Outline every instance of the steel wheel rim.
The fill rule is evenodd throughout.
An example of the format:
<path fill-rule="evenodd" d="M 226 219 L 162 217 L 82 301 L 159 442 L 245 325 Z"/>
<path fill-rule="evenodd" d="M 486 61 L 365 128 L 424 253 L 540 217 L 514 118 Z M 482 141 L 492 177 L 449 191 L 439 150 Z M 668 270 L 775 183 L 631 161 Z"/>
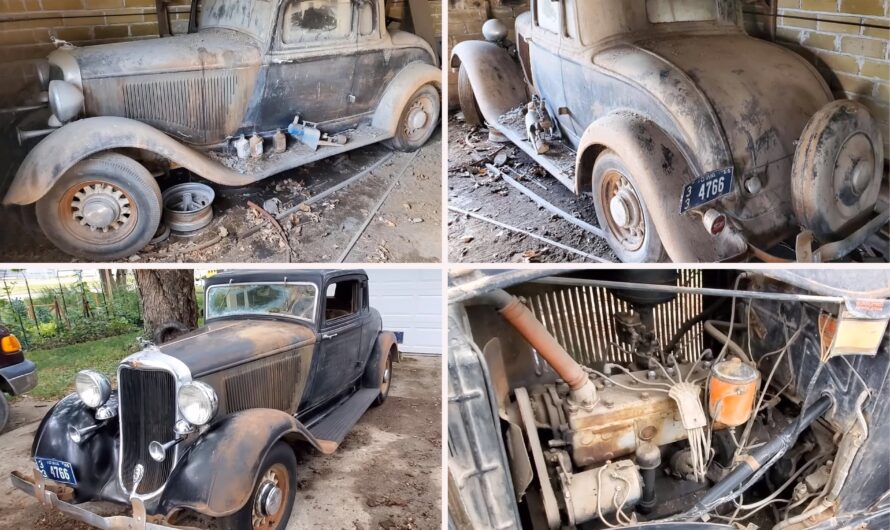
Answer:
<path fill-rule="evenodd" d="M 381 384 L 381 395 L 387 395 L 391 382 L 391 376 L 392 360 L 388 358 L 383 376 L 383 380 Z"/>
<path fill-rule="evenodd" d="M 103 180 L 91 180 L 74 184 L 66 190 L 58 204 L 59 218 L 67 233 L 86 243 L 96 245 L 105 245 L 117 243 L 127 238 L 134 230 L 138 220 L 139 211 L 132 195 L 119 186 Z"/>
<path fill-rule="evenodd" d="M 645 242 L 647 230 L 643 207 L 634 187 L 626 176 L 614 169 L 610 169 L 605 173 L 600 189 L 600 197 L 608 227 L 625 249 L 632 252 L 640 250 Z M 625 219 L 616 219 L 613 205 L 617 202 L 622 206 L 627 214 Z"/>
<path fill-rule="evenodd" d="M 290 479 L 286 468 L 283 464 L 277 463 L 269 467 L 260 480 L 260 484 L 253 500 L 252 517 L 252 528 L 255 530 L 273 530 L 280 523 L 286 508 L 290 490 Z M 262 510 L 260 494 L 265 484 L 271 484 L 280 489 L 282 498 L 279 508 L 272 514 L 267 514 Z"/>
<path fill-rule="evenodd" d="M 403 125 L 404 131 L 408 141 L 415 142 L 423 138 L 434 122 L 433 118 L 435 110 L 435 105 L 432 98 L 429 95 L 421 94 L 411 104 L 406 114 Z"/>

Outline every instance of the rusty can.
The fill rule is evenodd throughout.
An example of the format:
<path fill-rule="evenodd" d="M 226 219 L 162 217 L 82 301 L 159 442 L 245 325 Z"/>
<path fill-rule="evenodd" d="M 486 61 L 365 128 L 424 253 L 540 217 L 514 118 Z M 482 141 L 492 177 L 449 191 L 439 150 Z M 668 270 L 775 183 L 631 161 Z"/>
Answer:
<path fill-rule="evenodd" d="M 709 410 L 711 417 L 717 424 L 729 427 L 733 427 L 746 423 L 752 414 L 760 375 L 756 368 L 736 358 L 729 360 L 720 362 L 713 367 L 710 379 Z"/>
<path fill-rule="evenodd" d="M 278 154 L 282 153 L 286 151 L 286 135 L 279 130 L 276 130 L 273 136 L 273 151 Z"/>
<path fill-rule="evenodd" d="M 263 152 L 263 141 L 262 137 L 254 133 L 251 137 L 249 141 L 249 146 L 250 156 L 254 158 L 258 158 L 262 156 Z"/>

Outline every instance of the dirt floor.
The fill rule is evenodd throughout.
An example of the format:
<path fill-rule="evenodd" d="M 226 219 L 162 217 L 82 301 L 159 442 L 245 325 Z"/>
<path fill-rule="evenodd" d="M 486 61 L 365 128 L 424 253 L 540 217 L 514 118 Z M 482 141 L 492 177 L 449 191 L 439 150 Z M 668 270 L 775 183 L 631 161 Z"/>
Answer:
<path fill-rule="evenodd" d="M 449 205 L 510 225 L 610 261 L 618 261 L 604 240 L 574 225 L 543 208 L 499 178 L 488 174 L 484 164 L 499 162 L 523 176 L 521 183 L 548 201 L 574 216 L 596 226 L 597 222 L 592 200 L 587 196 L 579 197 L 546 172 L 521 150 L 509 143 L 489 142 L 487 128 L 474 129 L 452 114 L 449 120 L 448 166 L 448 197 Z M 559 248 L 523 234 L 499 227 L 463 214 L 449 211 L 448 220 L 449 259 L 453 262 L 477 263 L 492 262 L 524 263 L 533 262 L 592 262 L 589 258 Z"/>
<path fill-rule="evenodd" d="M 399 530 L 436 529 L 441 527 L 441 467 L 442 445 L 441 418 L 441 356 L 405 356 L 402 363 L 394 365 L 392 388 L 388 399 L 382 406 L 370 409 L 353 429 L 335 454 L 326 457 L 309 448 L 298 454 L 298 494 L 288 530 L 315 528 L 354 530 L 392 529 Z M 0 438 L 0 529 L 83 530 L 90 528 L 56 512 L 44 512 L 33 499 L 13 488 L 7 478 L 11 470 L 30 470 L 29 450 L 39 421 L 51 404 L 28 399 L 21 399 L 12 405 L 11 427 Z M 104 515 L 122 513 L 119 507 L 106 503 L 90 503 L 91 508 Z"/>
<path fill-rule="evenodd" d="M 209 226 L 192 235 L 173 235 L 164 241 L 147 247 L 124 262 L 338 262 L 441 262 L 441 135 L 438 131 L 427 144 L 415 153 L 393 152 L 379 144 L 359 149 L 286 172 L 244 188 L 225 188 L 215 184 L 214 220 Z M 0 231 L 0 244 L 4 250 L 3 262 L 71 262 L 73 258 L 57 249 L 44 237 L 29 210 L 14 208 L 0 212 L 11 229 Z M 248 206 L 248 200 L 262 207 L 265 200 L 278 198 L 282 212 L 370 168 L 374 169 L 320 201 L 298 209 L 279 220 L 288 241 L 284 240 L 272 223 Z M 158 179 L 162 189 L 189 180 L 205 182 L 183 169 Z M 357 233 L 364 230 L 345 257 L 347 247 Z M 383 197 L 394 181 L 398 181 L 389 195 Z M 382 198 L 379 210 L 373 211 Z"/>

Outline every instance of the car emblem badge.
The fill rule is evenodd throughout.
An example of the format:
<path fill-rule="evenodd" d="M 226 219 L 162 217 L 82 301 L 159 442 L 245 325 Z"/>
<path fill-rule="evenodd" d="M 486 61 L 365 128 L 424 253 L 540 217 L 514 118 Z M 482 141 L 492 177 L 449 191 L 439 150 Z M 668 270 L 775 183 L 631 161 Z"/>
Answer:
<path fill-rule="evenodd" d="M 136 491 L 140 483 L 144 476 L 144 472 L 145 470 L 143 464 L 137 464 L 134 469 L 133 474 L 133 491 Z"/>

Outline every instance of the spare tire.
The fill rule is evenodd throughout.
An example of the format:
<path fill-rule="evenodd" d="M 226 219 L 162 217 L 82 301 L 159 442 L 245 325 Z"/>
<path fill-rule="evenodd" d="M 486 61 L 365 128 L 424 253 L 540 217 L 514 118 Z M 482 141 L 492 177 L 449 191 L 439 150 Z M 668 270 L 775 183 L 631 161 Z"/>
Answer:
<path fill-rule="evenodd" d="M 870 215 L 878 199 L 883 167 L 883 144 L 880 127 L 864 105 L 851 100 L 837 100 L 823 107 L 810 119 L 801 136 L 792 167 L 792 204 L 799 223 L 823 242 L 833 241 L 847 236 L 858 228 Z"/>

